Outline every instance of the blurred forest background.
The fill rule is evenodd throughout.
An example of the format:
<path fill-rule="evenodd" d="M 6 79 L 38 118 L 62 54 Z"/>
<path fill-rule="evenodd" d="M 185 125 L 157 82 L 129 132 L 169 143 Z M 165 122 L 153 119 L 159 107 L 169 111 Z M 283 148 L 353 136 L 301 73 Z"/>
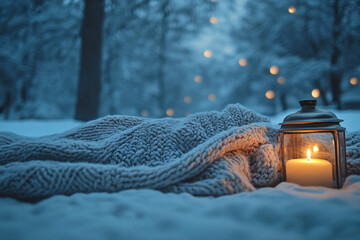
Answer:
<path fill-rule="evenodd" d="M 321 105 L 342 109 L 360 109 L 360 4 L 360 0 L 283 0 L 113 0 L 0 0 L 0 118 L 7 119 L 42 118 L 75 118 L 79 120 L 89 120 L 109 114 L 122 114 L 155 117 L 173 116 L 182 117 L 194 112 L 220 109 L 230 103 L 240 103 L 259 112 L 270 115 L 291 108 L 298 107 L 297 100 L 317 98 Z"/>

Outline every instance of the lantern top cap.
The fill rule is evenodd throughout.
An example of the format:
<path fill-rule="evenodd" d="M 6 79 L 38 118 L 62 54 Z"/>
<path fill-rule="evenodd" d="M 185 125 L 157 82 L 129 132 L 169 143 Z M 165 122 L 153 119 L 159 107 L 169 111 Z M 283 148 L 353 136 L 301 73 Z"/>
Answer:
<path fill-rule="evenodd" d="M 314 109 L 317 103 L 317 100 L 300 100 L 299 103 L 302 109 L 305 108 L 312 108 Z"/>
<path fill-rule="evenodd" d="M 283 123 L 281 123 L 282 127 L 280 128 L 287 128 L 296 125 L 300 128 L 303 126 L 304 128 L 313 127 L 319 126 L 320 123 L 322 127 L 323 126 L 328 125 L 329 127 L 332 126 L 338 128 L 343 128 L 339 124 L 342 120 L 337 118 L 337 116 L 332 112 L 325 110 L 316 109 L 317 100 L 300 100 L 299 103 L 301 107 L 301 110 L 291 114 L 285 117 Z"/>

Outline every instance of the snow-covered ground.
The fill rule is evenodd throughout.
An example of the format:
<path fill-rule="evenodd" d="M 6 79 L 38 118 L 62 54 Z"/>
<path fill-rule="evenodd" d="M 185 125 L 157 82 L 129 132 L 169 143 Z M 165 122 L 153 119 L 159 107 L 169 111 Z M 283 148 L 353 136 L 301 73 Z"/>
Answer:
<path fill-rule="evenodd" d="M 37 137 L 57 133 L 62 132 L 78 126 L 82 123 L 81 122 L 69 119 L 63 120 L 33 120 L 18 120 L 8 121 L 0 120 L 0 131 L 9 131 L 20 135 Z"/>
<path fill-rule="evenodd" d="M 195 197 L 188 194 L 165 194 L 158 191 L 145 189 L 141 190 L 129 190 L 117 193 L 105 193 L 75 194 L 69 197 L 63 196 L 55 196 L 37 203 L 26 203 L 8 198 L 0 198 L 0 239 L 157 239 L 359 239 L 360 233 L 360 176 L 350 176 L 342 190 L 317 187 L 300 187 L 294 184 L 282 183 L 274 188 L 264 188 L 251 193 L 244 193 L 215 198 L 205 198 Z M 29 120 L 25 121 L 0 121 L 0 131 L 9 131 L 28 136 L 38 136 L 60 132 L 79 125 L 81 123 L 70 120 L 60 121 L 44 121 Z M 345 120 L 343 124 L 350 131 L 359 130 L 360 111 L 336 112 L 338 117 Z M 270 118 L 275 123 L 280 123 L 287 113 Z"/>
<path fill-rule="evenodd" d="M 27 203 L 22 203 L 12 199 L 0 199 L 0 239 L 101 239 L 243 239 L 359 239 L 360 229 L 360 176 L 353 176 L 343 190 L 334 190 L 322 188 L 304 188 L 282 182 L 277 188 L 264 188 L 252 193 L 245 193 L 215 198 L 204 198 L 194 197 L 188 194 L 165 194 L 152 190 L 131 190 L 110 194 L 106 193 L 76 194 L 70 197 L 56 196 L 35 204 Z"/>
<path fill-rule="evenodd" d="M 24 120 L 14 121 L 16 120 L 8 121 L 0 120 L 0 131 L 10 131 L 22 135 L 28 136 L 32 136 L 36 137 L 62 132 L 75 127 L 79 126 L 81 122 L 70 119 L 64 120 Z M 337 116 L 337 117 L 344 120 L 341 124 L 343 126 L 349 131 L 360 131 L 360 110 L 355 111 L 353 110 L 349 110 L 341 111 L 335 110 L 333 111 Z M 288 114 L 292 113 L 297 111 L 299 109 L 292 109 L 280 113 L 274 116 L 269 117 L 273 124 L 277 124 L 281 123 Z"/>

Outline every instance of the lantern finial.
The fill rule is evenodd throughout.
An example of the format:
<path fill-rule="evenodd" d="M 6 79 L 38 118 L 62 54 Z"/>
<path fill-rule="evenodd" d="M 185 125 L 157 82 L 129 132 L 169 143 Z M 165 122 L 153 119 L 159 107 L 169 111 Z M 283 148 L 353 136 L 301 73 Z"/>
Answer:
<path fill-rule="evenodd" d="M 299 101 L 299 103 L 302 109 L 315 109 L 316 103 L 317 105 L 317 100 L 303 100 Z"/>

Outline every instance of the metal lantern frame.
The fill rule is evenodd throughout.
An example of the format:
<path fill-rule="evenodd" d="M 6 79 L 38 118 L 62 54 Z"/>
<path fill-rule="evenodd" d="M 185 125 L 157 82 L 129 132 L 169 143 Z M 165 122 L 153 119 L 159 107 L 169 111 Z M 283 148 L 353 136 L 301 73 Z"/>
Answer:
<path fill-rule="evenodd" d="M 286 165 L 284 153 L 285 152 L 284 145 L 284 138 L 286 134 L 305 134 L 328 133 L 332 135 L 334 141 L 335 163 L 335 168 L 336 180 L 333 187 L 338 188 L 342 187 L 347 175 L 346 170 L 346 155 L 345 132 L 345 128 L 340 125 L 343 120 L 337 118 L 335 114 L 329 111 L 316 109 L 315 107 L 317 102 L 316 100 L 303 100 L 299 102 L 302 109 L 295 113 L 288 115 L 281 124 L 280 133 L 280 157 L 282 164 L 282 176 L 284 181 L 287 181 L 286 172 Z"/>

